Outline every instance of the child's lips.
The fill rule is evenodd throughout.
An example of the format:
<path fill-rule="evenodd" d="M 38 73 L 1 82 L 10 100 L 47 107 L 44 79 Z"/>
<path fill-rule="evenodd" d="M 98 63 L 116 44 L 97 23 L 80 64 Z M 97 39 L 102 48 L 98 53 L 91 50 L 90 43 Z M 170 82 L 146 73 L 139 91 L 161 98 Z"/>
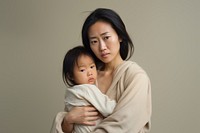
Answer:
<path fill-rule="evenodd" d="M 90 82 L 90 83 L 95 81 L 94 78 L 89 78 L 88 82 Z"/>

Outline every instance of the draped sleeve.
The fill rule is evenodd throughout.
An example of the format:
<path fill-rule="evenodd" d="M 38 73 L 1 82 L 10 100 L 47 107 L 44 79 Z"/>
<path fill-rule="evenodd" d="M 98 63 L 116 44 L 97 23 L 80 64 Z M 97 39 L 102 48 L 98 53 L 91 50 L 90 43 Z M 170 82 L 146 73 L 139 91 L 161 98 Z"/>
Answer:
<path fill-rule="evenodd" d="M 149 132 L 150 128 L 151 110 L 151 86 L 149 78 L 144 70 L 139 66 L 135 63 L 129 61 L 124 63 L 116 70 L 116 74 L 114 76 L 113 83 L 107 94 L 108 96 L 113 97 L 117 100 L 117 104 L 112 114 L 103 120 L 96 128 L 93 133 L 144 133 Z"/>

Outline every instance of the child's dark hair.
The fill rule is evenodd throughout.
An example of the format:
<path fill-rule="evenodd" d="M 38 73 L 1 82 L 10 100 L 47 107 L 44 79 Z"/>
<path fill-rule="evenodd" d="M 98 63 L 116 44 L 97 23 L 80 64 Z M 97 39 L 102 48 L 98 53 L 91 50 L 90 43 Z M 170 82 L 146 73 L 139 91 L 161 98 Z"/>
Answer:
<path fill-rule="evenodd" d="M 81 55 L 86 55 L 90 57 L 94 60 L 92 55 L 82 46 L 77 46 L 73 48 L 68 51 L 65 56 L 63 62 L 63 66 L 62 77 L 64 82 L 67 86 L 71 87 L 75 85 L 77 85 L 73 79 L 74 77 L 74 68 L 77 63 L 78 59 Z"/>

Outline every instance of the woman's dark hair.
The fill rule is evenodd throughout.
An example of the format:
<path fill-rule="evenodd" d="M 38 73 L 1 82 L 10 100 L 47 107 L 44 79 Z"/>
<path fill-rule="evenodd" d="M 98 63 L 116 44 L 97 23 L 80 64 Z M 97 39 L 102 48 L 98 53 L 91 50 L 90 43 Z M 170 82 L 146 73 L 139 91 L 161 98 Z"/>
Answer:
<path fill-rule="evenodd" d="M 79 57 L 83 55 L 86 55 L 92 58 L 93 60 L 93 56 L 84 48 L 86 47 L 81 46 L 77 46 L 73 48 L 68 51 L 65 56 L 63 62 L 63 66 L 62 77 L 64 82 L 67 86 L 71 87 L 75 85 L 77 85 L 77 83 L 73 80 L 74 76 L 74 68 L 77 63 Z"/>
<path fill-rule="evenodd" d="M 110 9 L 102 8 L 98 8 L 92 12 L 86 19 L 83 25 L 82 30 L 82 40 L 83 44 L 88 51 L 93 55 L 96 62 L 101 64 L 105 64 L 102 62 L 95 56 L 90 47 L 90 43 L 88 35 L 88 31 L 91 26 L 98 21 L 103 21 L 108 23 L 111 24 L 112 28 L 115 30 L 119 37 L 122 41 L 120 44 L 120 54 L 123 60 L 128 60 L 132 56 L 134 51 L 134 47 L 133 43 L 126 30 L 125 24 L 123 22 L 119 15 L 114 11 Z"/>

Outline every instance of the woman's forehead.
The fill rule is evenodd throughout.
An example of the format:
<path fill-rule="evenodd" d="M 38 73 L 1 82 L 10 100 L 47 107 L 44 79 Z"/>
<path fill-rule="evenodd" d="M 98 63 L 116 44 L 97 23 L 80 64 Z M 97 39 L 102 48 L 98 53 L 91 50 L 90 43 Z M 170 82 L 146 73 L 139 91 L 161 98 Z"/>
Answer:
<path fill-rule="evenodd" d="M 92 38 L 96 36 L 96 35 L 101 36 L 105 35 L 114 31 L 114 30 L 110 24 L 106 22 L 99 21 L 97 22 L 90 27 L 88 31 L 88 34 L 90 38 Z"/>

